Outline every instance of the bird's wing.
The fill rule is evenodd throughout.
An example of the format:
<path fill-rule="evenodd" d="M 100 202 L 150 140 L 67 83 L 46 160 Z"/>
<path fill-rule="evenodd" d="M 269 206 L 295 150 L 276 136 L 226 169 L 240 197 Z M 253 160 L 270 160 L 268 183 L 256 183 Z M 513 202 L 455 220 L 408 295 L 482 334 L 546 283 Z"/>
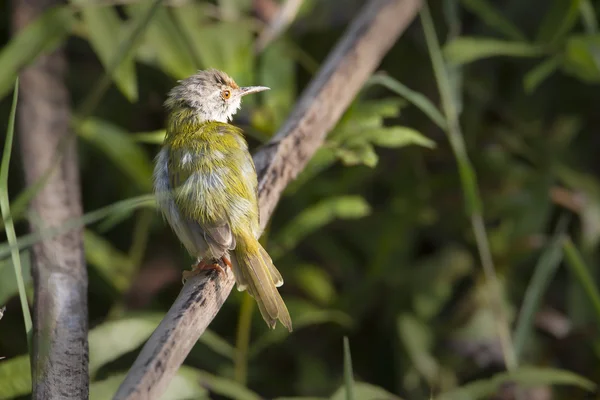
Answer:
<path fill-rule="evenodd" d="M 174 198 L 178 209 L 191 235 L 197 244 L 198 252 L 197 256 L 205 256 L 207 246 L 215 257 L 219 257 L 229 250 L 235 248 L 236 243 L 226 214 L 219 215 L 215 213 L 199 218 L 200 205 L 205 201 L 199 193 L 198 188 L 187 184 L 188 179 L 199 172 L 192 167 L 186 168 L 182 166 L 181 159 L 182 154 L 178 154 L 178 150 L 172 150 L 169 159 L 169 181 L 171 187 L 175 192 Z"/>

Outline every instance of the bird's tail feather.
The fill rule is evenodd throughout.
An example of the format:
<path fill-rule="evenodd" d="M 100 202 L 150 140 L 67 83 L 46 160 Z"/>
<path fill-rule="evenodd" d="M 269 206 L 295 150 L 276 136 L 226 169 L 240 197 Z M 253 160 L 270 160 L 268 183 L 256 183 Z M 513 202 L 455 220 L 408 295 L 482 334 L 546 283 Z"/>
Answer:
<path fill-rule="evenodd" d="M 231 257 L 232 268 L 236 279 L 238 290 L 248 290 L 249 294 L 256 300 L 261 314 L 269 327 L 274 328 L 278 319 L 291 333 L 292 329 L 291 318 L 284 302 L 276 287 L 283 285 L 283 280 L 281 275 L 274 265 L 270 257 L 258 241 L 252 238 L 253 243 L 247 243 L 249 240 L 237 240 L 237 245 Z"/>

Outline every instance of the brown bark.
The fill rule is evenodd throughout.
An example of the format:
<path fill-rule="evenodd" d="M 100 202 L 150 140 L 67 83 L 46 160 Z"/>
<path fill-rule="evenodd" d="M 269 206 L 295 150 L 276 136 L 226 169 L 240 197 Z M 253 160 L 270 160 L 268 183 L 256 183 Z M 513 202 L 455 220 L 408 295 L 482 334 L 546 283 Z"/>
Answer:
<path fill-rule="evenodd" d="M 254 156 L 259 179 L 259 199 L 261 214 L 261 224 L 264 228 L 286 186 L 302 171 L 315 151 L 321 146 L 326 135 L 336 123 L 390 48 L 416 15 L 421 5 L 421 0 L 372 0 L 360 12 L 303 95 L 280 132 Z M 155 399 L 159 398 L 193 346 L 217 313 L 229 294 L 234 284 L 233 274 L 221 275 L 212 274 L 198 275 L 188 280 L 175 302 L 143 348 L 114 399 Z"/>
<path fill-rule="evenodd" d="M 34 283 L 32 378 L 34 399 L 86 399 L 89 391 L 87 334 L 88 330 L 87 299 L 87 274 L 84 259 L 81 229 L 76 229 L 55 238 L 47 239 L 34 246 L 32 271 Z M 32 202 L 30 210 L 30 229 L 34 232 L 43 227 L 58 227 L 70 219 L 79 217 L 82 213 L 75 135 L 70 134 L 70 116 L 69 94 L 64 82 L 67 67 L 64 50 L 59 48 L 51 53 L 43 55 L 21 72 L 17 127 L 27 185 L 35 183 L 51 169 L 51 174 Z M 50 7 L 59 4 L 54 0 L 13 0 L 13 27 L 16 32 L 25 27 Z"/>

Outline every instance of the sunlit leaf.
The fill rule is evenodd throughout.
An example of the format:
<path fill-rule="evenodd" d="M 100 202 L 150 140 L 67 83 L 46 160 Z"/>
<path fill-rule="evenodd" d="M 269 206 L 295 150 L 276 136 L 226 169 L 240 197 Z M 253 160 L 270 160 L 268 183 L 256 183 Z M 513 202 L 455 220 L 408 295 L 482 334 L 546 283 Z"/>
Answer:
<path fill-rule="evenodd" d="M 41 54 L 47 52 L 54 50 L 69 35 L 72 26 L 75 21 L 72 8 L 66 7 L 55 7 L 48 10 L 22 30 L 3 47 L 0 51 L 0 92 L 0 98 L 3 98 L 12 88 L 18 73 L 21 68 L 29 64 Z"/>
<path fill-rule="evenodd" d="M 394 126 L 387 128 L 382 128 L 369 130 L 364 132 L 363 136 L 360 140 L 371 143 L 374 145 L 382 147 L 395 148 L 411 145 L 418 145 L 429 148 L 435 148 L 435 142 L 425 136 L 412 128 L 399 126 Z"/>
<path fill-rule="evenodd" d="M 524 42 L 513 42 L 481 37 L 460 37 L 453 40 L 444 47 L 444 55 L 449 63 L 457 65 L 464 64 L 487 58 L 500 56 L 521 57 L 537 57 L 544 54 L 544 48 Z"/>
<path fill-rule="evenodd" d="M 90 118 L 78 125 L 78 133 L 84 139 L 97 147 L 101 151 L 126 174 L 140 189 L 148 191 L 151 189 L 153 168 L 150 158 L 143 148 L 133 140 L 129 133 L 117 126 L 107 121 L 95 118 Z"/>
<path fill-rule="evenodd" d="M 87 30 L 90 43 L 105 68 L 109 68 L 114 62 L 116 56 L 117 46 L 114 45 L 124 39 L 125 30 L 122 25 L 124 24 L 119 17 L 116 9 L 109 7 L 99 7 L 95 5 L 90 6 L 88 1 L 83 0 L 73 0 L 71 2 L 80 6 L 84 24 Z M 137 81 L 134 60 L 132 55 L 128 55 L 113 72 L 112 76 L 117 86 L 130 102 L 136 101 L 138 96 Z"/>
<path fill-rule="evenodd" d="M 158 325 L 163 316 L 162 314 L 147 314 L 149 315 L 134 316 L 112 321 L 105 322 L 90 330 L 89 337 L 89 349 L 90 356 L 89 367 L 90 375 L 94 376 L 100 367 L 137 348 L 145 342 Z"/>
<path fill-rule="evenodd" d="M 132 134 L 131 136 L 136 142 L 154 144 L 162 144 L 164 141 L 166 133 L 166 130 L 162 129 L 163 130 L 159 130 L 151 132 L 143 132 Z"/>

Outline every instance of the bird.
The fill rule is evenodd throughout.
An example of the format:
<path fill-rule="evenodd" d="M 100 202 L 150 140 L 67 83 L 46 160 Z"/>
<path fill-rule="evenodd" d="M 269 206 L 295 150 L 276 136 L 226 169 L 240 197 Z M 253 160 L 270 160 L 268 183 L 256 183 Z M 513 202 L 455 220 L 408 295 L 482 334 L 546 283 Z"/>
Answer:
<path fill-rule="evenodd" d="M 265 86 L 240 87 L 223 71 L 208 68 L 179 81 L 170 91 L 164 104 L 167 114 L 165 139 L 156 157 L 153 178 L 158 208 L 189 254 L 197 260 L 191 270 L 183 273 L 184 280 L 203 271 L 214 270 L 224 273 L 228 266 L 233 271 L 238 291 L 246 291 L 255 299 L 263 319 L 272 330 L 278 321 L 291 332 L 292 328 L 291 317 L 278 289 L 283 283 L 283 279 L 268 253 L 259 242 L 260 230 L 256 170 L 242 130 L 229 122 L 240 108 L 243 96 L 268 90 Z"/>

